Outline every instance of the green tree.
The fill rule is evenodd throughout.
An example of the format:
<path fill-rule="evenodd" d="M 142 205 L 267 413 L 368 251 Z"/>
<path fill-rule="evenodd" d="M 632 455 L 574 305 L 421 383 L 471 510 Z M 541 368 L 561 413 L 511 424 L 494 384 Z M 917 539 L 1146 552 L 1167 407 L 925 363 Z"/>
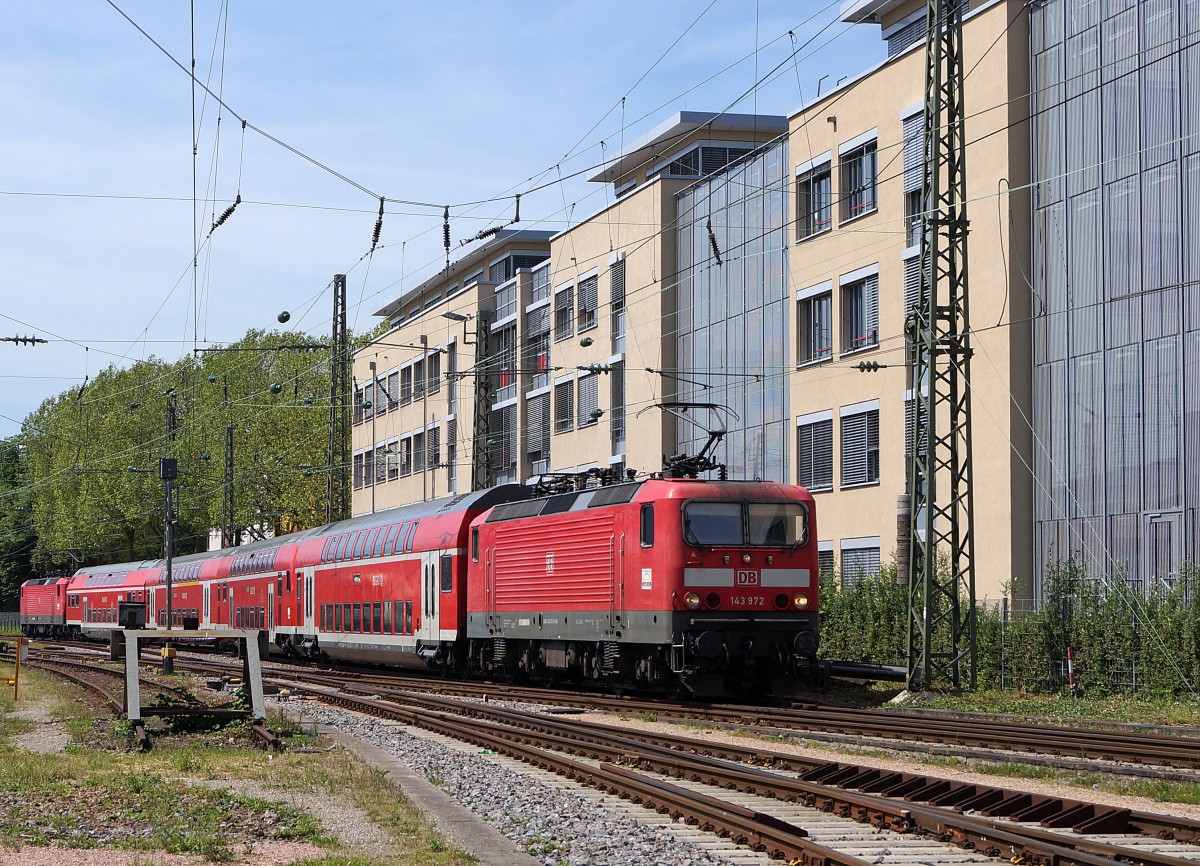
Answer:
<path fill-rule="evenodd" d="M 37 538 L 32 521 L 32 490 L 29 483 L 24 443 L 20 435 L 0 440 L 0 495 L 4 503 L 0 507 L 0 609 L 8 610 L 17 608 L 20 583 L 34 575 L 32 557 Z"/>

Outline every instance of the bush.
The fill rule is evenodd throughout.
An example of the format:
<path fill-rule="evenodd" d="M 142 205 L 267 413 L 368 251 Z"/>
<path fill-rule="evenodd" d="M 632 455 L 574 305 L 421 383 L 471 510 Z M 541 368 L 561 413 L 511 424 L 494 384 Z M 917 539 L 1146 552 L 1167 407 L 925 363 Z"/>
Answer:
<path fill-rule="evenodd" d="M 1071 558 L 1051 566 L 1043 579 L 1041 604 L 1031 612 L 1013 613 L 998 607 L 976 606 L 977 680 L 980 687 L 1016 688 L 1049 694 L 1071 688 L 1067 662 L 1069 649 L 1073 664 L 1073 690 L 1098 695 L 1139 692 L 1158 697 L 1185 694 L 1200 680 L 1200 569 L 1187 566 L 1170 586 L 1145 595 L 1119 578 L 1105 583 L 1089 577 L 1079 562 Z M 896 582 L 895 564 L 889 564 L 875 577 L 843 587 L 836 575 L 821 580 L 821 654 L 823 658 L 903 666 L 907 661 L 909 587 Z"/>

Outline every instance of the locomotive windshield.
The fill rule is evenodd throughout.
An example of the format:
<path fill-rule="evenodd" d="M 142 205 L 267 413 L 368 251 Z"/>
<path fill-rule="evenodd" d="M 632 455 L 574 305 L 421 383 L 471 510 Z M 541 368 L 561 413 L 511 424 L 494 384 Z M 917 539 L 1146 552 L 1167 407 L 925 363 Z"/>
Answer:
<path fill-rule="evenodd" d="M 749 546 L 798 547 L 807 542 L 807 511 L 801 503 L 783 501 L 771 502 L 735 502 L 693 501 L 685 504 L 683 511 L 684 538 L 687 543 L 699 546 Z"/>

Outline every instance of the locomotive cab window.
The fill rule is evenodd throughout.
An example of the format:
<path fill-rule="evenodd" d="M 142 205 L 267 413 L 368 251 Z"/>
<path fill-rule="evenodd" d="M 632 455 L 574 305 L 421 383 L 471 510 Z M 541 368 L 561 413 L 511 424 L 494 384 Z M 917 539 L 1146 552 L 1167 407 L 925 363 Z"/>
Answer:
<path fill-rule="evenodd" d="M 749 503 L 747 508 L 748 518 L 747 525 L 750 545 L 761 546 L 777 546 L 800 547 L 807 543 L 807 516 L 805 507 L 799 503 L 789 502 L 760 502 Z"/>
<path fill-rule="evenodd" d="M 683 508 L 683 532 L 685 541 L 696 546 L 739 546 L 743 544 L 743 521 L 742 504 L 737 502 L 689 502 Z"/>
<path fill-rule="evenodd" d="M 648 504 L 641 507 L 640 516 L 640 542 L 642 547 L 652 547 L 654 543 L 654 508 L 652 504 Z"/>

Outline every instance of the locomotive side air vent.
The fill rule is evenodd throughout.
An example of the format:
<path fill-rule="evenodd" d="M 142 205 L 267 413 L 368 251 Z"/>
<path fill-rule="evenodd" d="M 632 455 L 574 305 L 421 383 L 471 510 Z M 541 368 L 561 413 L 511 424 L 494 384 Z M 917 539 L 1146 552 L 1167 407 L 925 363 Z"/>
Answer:
<path fill-rule="evenodd" d="M 615 485 L 601 488 L 595 491 L 587 507 L 597 507 L 630 502 L 642 485 L 642 481 L 634 483 Z"/>

